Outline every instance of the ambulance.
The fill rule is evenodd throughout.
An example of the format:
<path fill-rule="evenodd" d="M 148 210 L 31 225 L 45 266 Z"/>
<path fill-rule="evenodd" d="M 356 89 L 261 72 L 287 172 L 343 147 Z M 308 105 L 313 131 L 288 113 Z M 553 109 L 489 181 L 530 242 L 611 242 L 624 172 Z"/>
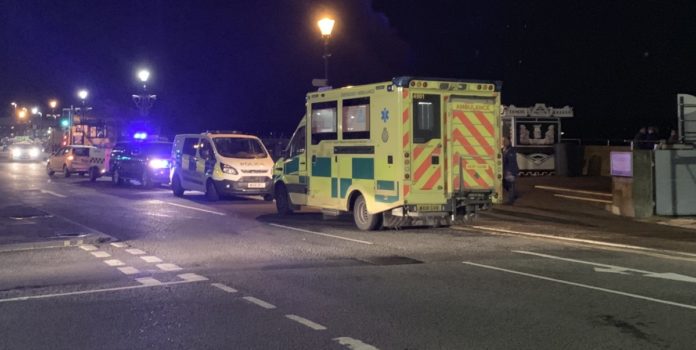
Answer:
<path fill-rule="evenodd" d="M 326 215 L 352 213 L 356 226 L 362 230 L 418 225 L 439 226 L 471 222 L 478 211 L 490 208 L 491 204 L 502 200 L 502 184 L 500 99 L 501 83 L 494 81 L 460 80 L 406 77 L 396 77 L 393 81 L 307 93 L 306 113 L 299 124 L 281 158 L 274 164 L 273 193 L 279 215 L 286 215 L 305 206 L 320 209 Z"/>

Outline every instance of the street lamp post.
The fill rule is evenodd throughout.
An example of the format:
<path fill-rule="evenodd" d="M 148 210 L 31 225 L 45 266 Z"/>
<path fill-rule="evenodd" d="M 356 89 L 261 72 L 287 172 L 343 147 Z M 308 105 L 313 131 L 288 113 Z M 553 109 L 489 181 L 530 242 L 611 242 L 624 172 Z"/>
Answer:
<path fill-rule="evenodd" d="M 146 117 L 149 113 L 150 108 L 152 107 L 157 96 L 153 94 L 149 94 L 147 91 L 147 82 L 150 76 L 150 71 L 146 69 L 142 69 L 138 71 L 137 76 L 142 84 L 142 93 L 132 95 L 133 102 L 135 103 L 140 112 L 140 116 Z"/>
<path fill-rule="evenodd" d="M 89 94 L 88 90 L 84 89 L 82 89 L 78 91 L 78 96 L 81 101 L 82 107 L 81 106 L 82 114 L 82 119 L 86 119 L 86 98 L 87 98 Z M 71 112 L 69 119 L 68 134 L 68 143 L 70 146 L 73 142 L 72 130 L 73 124 L 73 116 Z"/>
<path fill-rule="evenodd" d="M 333 19 L 326 17 L 318 21 L 318 25 L 324 41 L 324 51 L 323 55 L 324 63 L 324 77 L 327 87 L 329 84 L 329 59 L 331 55 L 329 51 L 329 42 L 331 35 L 335 22 Z"/>

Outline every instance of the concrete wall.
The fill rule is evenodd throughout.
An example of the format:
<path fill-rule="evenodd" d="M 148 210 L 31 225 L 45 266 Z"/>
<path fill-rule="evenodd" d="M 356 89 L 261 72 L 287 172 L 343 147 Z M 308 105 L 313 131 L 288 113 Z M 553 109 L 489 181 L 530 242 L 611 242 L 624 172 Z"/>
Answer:
<path fill-rule="evenodd" d="M 630 151 L 630 146 L 593 146 L 589 145 L 584 147 L 583 168 L 582 175 L 591 176 L 610 176 L 610 151 Z"/>

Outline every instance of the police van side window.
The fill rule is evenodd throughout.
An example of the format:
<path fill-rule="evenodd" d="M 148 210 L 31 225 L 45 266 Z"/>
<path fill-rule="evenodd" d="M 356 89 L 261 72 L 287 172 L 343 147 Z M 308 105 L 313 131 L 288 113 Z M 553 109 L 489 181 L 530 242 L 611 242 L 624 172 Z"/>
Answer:
<path fill-rule="evenodd" d="M 301 126 L 303 127 L 298 128 L 293 137 L 290 144 L 289 157 L 293 157 L 305 153 L 306 133 L 306 126 Z"/>
<path fill-rule="evenodd" d="M 337 140 L 337 101 L 331 101 L 329 102 L 313 103 L 311 107 L 311 142 L 313 145 L 325 140 Z"/>
<path fill-rule="evenodd" d="M 440 111 L 440 95 L 414 94 L 413 97 L 413 139 L 414 143 L 425 143 L 433 139 L 440 138 L 440 126 L 441 122 Z"/>
<path fill-rule="evenodd" d="M 183 145 L 182 153 L 194 157 L 196 156 L 196 147 L 198 143 L 198 138 L 186 138 Z"/>
<path fill-rule="evenodd" d="M 368 96 L 364 98 L 349 99 L 343 100 L 342 117 L 342 139 L 370 139 L 370 101 Z"/>

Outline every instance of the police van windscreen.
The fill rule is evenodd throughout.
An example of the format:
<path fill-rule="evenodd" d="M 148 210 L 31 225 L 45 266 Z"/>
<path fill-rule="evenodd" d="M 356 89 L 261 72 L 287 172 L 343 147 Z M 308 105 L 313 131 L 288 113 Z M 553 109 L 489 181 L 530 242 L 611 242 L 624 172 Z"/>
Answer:
<path fill-rule="evenodd" d="M 148 144 L 145 144 L 144 147 L 145 152 L 149 155 L 163 157 L 168 157 L 171 155 L 172 147 L 172 143 L 152 143 Z"/>
<path fill-rule="evenodd" d="M 265 150 L 259 140 L 251 138 L 216 137 L 212 139 L 218 152 L 222 157 L 235 158 L 251 159 L 258 158 L 265 158 L 268 156 Z"/>

